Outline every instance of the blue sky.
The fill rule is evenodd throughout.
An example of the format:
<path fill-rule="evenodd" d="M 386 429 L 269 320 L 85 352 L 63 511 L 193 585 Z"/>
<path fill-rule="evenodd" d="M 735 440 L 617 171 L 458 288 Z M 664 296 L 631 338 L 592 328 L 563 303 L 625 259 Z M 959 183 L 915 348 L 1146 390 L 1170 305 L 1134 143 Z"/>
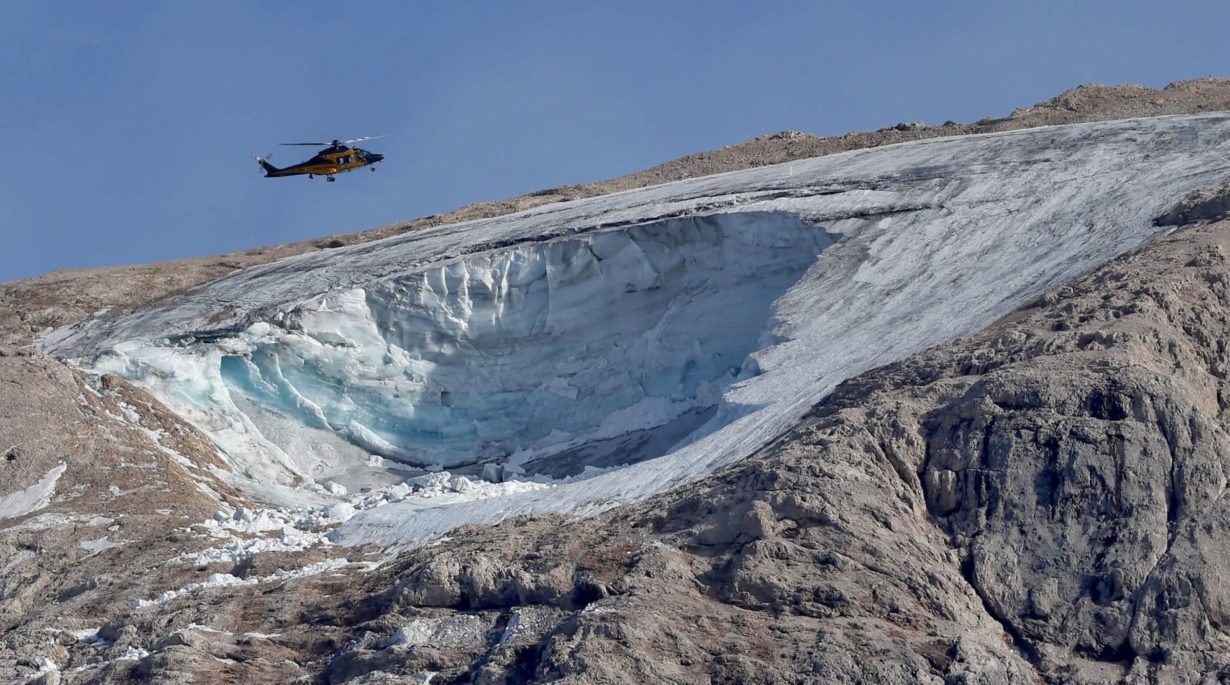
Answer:
<path fill-rule="evenodd" d="M 1230 2 L 802 2 L 653 1 L 395 2 L 58 2 L 10 0 L 0 4 L 0 114 L 6 162 L 0 174 L 0 281 L 63 268 L 125 264 L 210 254 L 354 230 L 552 186 L 610 178 L 684 155 L 786 128 L 828 135 L 921 119 L 931 122 L 1000 116 L 1084 82 L 1163 84 L 1206 75 L 1230 76 Z M 250 155 L 271 152 L 279 166 L 297 161 L 311 149 L 278 147 L 277 142 L 388 134 L 367 147 L 388 157 L 376 173 L 352 172 L 327 185 L 319 178 L 263 179 Z"/>

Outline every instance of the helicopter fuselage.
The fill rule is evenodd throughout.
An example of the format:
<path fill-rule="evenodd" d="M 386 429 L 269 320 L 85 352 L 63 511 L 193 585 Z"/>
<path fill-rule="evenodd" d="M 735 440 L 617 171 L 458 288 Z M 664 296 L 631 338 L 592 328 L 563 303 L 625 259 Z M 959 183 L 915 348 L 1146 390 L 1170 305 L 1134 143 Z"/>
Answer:
<path fill-rule="evenodd" d="M 283 168 L 275 167 L 263 159 L 257 158 L 268 177 L 279 177 L 303 175 L 316 176 L 324 176 L 331 181 L 334 175 L 373 165 L 383 160 L 383 155 L 344 145 L 333 145 L 322 150 L 309 160 Z"/>

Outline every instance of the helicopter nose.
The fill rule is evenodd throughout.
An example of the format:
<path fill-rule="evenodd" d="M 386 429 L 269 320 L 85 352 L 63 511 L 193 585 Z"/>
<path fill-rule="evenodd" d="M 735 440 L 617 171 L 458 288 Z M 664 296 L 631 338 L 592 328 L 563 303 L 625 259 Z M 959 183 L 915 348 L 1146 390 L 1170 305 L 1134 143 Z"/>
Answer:
<path fill-rule="evenodd" d="M 375 163 L 383 160 L 385 155 L 372 153 L 368 155 L 369 163 Z"/>

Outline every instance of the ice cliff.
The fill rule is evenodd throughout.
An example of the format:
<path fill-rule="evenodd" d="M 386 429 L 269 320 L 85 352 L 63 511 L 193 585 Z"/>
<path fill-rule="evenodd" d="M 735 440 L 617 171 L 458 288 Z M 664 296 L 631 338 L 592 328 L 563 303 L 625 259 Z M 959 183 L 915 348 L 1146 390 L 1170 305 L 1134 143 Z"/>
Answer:
<path fill-rule="evenodd" d="M 1152 221 L 1174 198 L 1224 179 L 1230 166 L 1230 117 L 1212 114 L 1072 125 L 902 144 L 613 194 L 291 258 L 215 281 L 160 308 L 92 321 L 45 336 L 43 346 L 84 366 L 130 377 L 208 434 L 228 457 L 233 481 L 271 502 L 292 503 L 305 488 L 317 494 L 388 486 L 421 469 L 447 469 L 510 482 L 501 495 L 484 488 L 482 498 L 372 500 L 335 535 L 342 541 L 418 541 L 462 523 L 533 511 L 588 512 L 671 488 L 746 456 L 776 437 L 842 380 L 936 343 L 981 329 L 1041 293 L 1167 230 Z M 518 487 L 530 479 L 547 487 Z"/>

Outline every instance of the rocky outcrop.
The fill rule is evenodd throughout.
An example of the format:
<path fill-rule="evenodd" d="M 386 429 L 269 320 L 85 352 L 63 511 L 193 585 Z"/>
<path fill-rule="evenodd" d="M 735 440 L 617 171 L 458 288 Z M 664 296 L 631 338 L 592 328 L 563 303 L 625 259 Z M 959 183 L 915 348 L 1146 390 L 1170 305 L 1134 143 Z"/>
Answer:
<path fill-rule="evenodd" d="M 1063 291 L 1020 322 L 985 337 L 932 372 L 952 376 L 933 383 L 952 393 L 923 419 L 926 461 L 921 472 L 929 507 L 965 560 L 966 573 L 993 615 L 1035 650 L 1037 663 L 1052 674 L 1090 663 L 1121 666 L 1133 679 L 1182 681 L 1197 673 L 1226 672 L 1221 654 L 1224 582 L 1214 568 L 1225 559 L 1220 532 L 1227 513 L 1222 497 L 1227 485 L 1230 438 L 1225 423 L 1228 395 L 1225 337 L 1229 324 L 1225 224 L 1194 230 L 1135 257 L 1128 258 Z M 952 373 L 973 368 L 980 374 Z"/>
<path fill-rule="evenodd" d="M 1227 218 L 1230 214 L 1230 183 L 1225 183 L 1214 187 L 1202 189 L 1183 198 L 1177 203 L 1155 219 L 1155 224 L 1161 226 L 1181 226 L 1199 222 L 1215 221 Z"/>

